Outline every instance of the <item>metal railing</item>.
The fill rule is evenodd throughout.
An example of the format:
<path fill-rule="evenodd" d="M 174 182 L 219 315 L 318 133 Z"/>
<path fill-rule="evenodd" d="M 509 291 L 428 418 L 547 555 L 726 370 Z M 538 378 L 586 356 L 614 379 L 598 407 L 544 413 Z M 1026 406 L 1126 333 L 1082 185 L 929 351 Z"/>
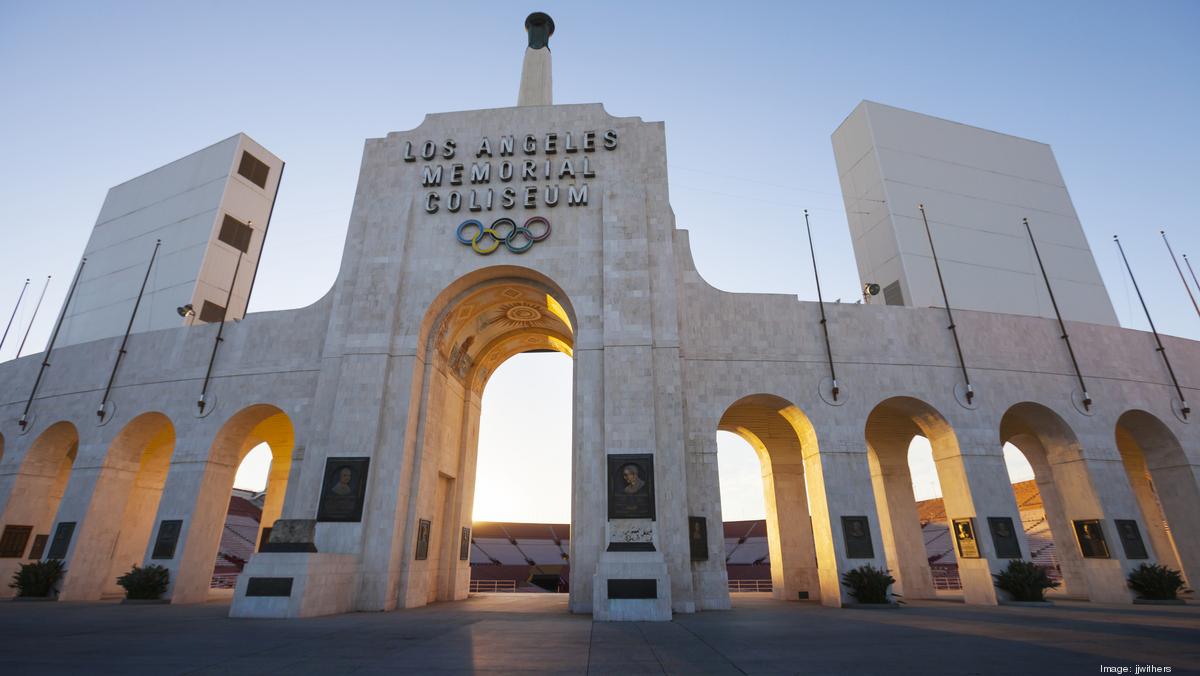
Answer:
<path fill-rule="evenodd" d="M 231 589 L 235 588 L 237 579 L 240 573 L 226 573 L 224 574 L 214 574 L 211 579 L 210 588 L 221 589 Z"/>
<path fill-rule="evenodd" d="M 517 592 L 517 583 L 513 580 L 479 580 L 471 579 L 469 585 L 469 593 L 482 593 Z"/>
<path fill-rule="evenodd" d="M 772 580 L 764 579 L 730 579 L 728 582 L 728 588 L 729 592 L 772 592 L 773 588 Z"/>

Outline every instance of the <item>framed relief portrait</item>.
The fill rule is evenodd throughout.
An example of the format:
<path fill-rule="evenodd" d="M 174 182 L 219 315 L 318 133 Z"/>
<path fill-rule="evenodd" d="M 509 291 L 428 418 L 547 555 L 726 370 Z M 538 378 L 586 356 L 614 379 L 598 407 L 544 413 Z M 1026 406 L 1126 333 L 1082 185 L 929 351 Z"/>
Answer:
<path fill-rule="evenodd" d="M 327 522 L 358 522 L 362 520 L 369 463 L 369 457 L 337 457 L 327 459 L 316 521 Z"/>
<path fill-rule="evenodd" d="M 630 518 L 655 519 L 653 460 L 653 454 L 608 455 L 608 515 L 609 519 Z"/>

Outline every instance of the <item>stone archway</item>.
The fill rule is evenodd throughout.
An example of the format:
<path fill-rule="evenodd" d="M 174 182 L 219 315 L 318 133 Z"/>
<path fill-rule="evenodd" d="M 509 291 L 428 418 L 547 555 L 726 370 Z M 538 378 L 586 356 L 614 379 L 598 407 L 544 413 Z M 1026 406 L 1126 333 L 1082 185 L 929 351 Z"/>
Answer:
<path fill-rule="evenodd" d="M 164 492 L 165 497 L 158 510 L 158 528 L 162 528 L 164 521 L 181 520 L 179 545 L 171 557 L 158 560 L 148 553 L 151 562 L 167 566 L 172 574 L 170 597 L 173 603 L 193 603 L 207 601 L 237 468 L 250 450 L 262 443 L 268 444 L 273 452 L 260 528 L 270 527 L 280 514 L 286 491 L 295 440 L 294 426 L 289 415 L 275 405 L 260 403 L 244 407 L 228 418 L 213 438 L 206 457 L 200 461 L 188 461 L 175 454 Z M 175 496 L 185 496 L 185 501 L 176 501 Z"/>
<path fill-rule="evenodd" d="M 29 537 L 24 551 L 32 554 L 32 543 L 44 536 L 43 541 L 53 537 L 52 526 L 60 502 L 66 490 L 79 448 L 79 435 L 74 423 L 60 421 L 50 425 L 33 441 L 20 464 L 15 477 L 11 483 L 0 521 L 0 526 L 29 528 Z M 0 580 L 9 580 L 25 556 L 0 559 Z M 11 597 L 15 592 L 5 584 L 0 587 L 0 597 Z M 46 542 L 37 559 L 46 557 L 52 545 Z"/>
<path fill-rule="evenodd" d="M 147 412 L 134 417 L 117 434 L 109 445 L 101 466 L 95 470 L 93 486 L 86 507 L 81 507 L 82 519 L 61 594 L 63 600 L 94 600 L 106 595 L 114 596 L 123 593 L 114 580 L 148 556 L 148 547 L 175 443 L 175 429 L 170 419 L 161 412 Z"/>
<path fill-rule="evenodd" d="M 1145 536 L 1150 543 L 1159 562 L 1182 571 L 1194 587 L 1200 573 L 1200 524 L 1195 516 L 1200 513 L 1200 478 L 1196 474 L 1196 466 L 1191 463 L 1178 439 L 1160 419 L 1144 410 L 1129 410 L 1118 418 L 1115 429 L 1117 447 L 1148 531 Z"/>
<path fill-rule="evenodd" d="M 963 599 L 968 603 L 992 605 L 998 601 L 991 574 L 1001 567 L 993 538 L 988 536 L 989 518 L 1007 519 L 1007 535 L 1016 541 L 1018 558 L 1028 551 L 1015 503 L 1008 485 L 1002 454 L 997 450 L 967 453 L 960 445 L 959 437 L 946 418 L 930 404 L 912 397 L 898 396 L 887 399 L 875 406 L 867 418 L 865 434 L 876 502 L 887 560 L 903 595 L 910 598 L 932 598 L 936 596 L 913 491 L 908 459 L 908 447 L 915 436 L 923 436 L 930 442 L 948 525 L 953 530 L 955 519 L 971 519 L 978 551 L 975 556 L 962 556 L 956 547 L 952 547 L 962 585 Z M 1007 493 L 1007 501 L 996 497 L 1002 489 Z"/>
<path fill-rule="evenodd" d="M 816 599 L 820 597 L 820 584 L 806 487 L 803 449 L 816 447 L 816 433 L 808 419 L 800 409 L 786 400 L 773 395 L 759 394 L 742 398 L 732 404 L 723 414 L 718 425 L 719 430 L 734 433 L 749 443 L 759 458 L 762 474 L 773 596 L 780 600 Z"/>
<path fill-rule="evenodd" d="M 1083 458 L 1082 446 L 1068 424 L 1056 413 L 1044 405 L 1031 402 L 1021 402 L 1010 407 L 1001 418 L 999 444 L 1010 443 L 1017 447 L 1033 469 L 1037 490 L 1040 497 L 1062 575 L 1062 594 L 1092 597 L 1092 589 L 1099 580 L 1092 582 L 1087 563 L 1077 548 L 1073 533 L 1072 518 L 1095 514 L 1101 507 Z"/>
<path fill-rule="evenodd" d="M 421 353 L 424 359 L 416 454 L 421 470 L 413 473 L 412 500 L 402 528 L 410 535 L 403 543 L 398 603 L 405 608 L 433 601 L 466 598 L 470 580 L 469 558 L 461 557 L 463 540 L 470 535 L 482 394 L 489 377 L 506 359 L 524 352 L 554 350 L 573 357 L 577 324 L 572 307 L 564 291 L 545 276 L 527 269 L 505 266 L 480 270 L 453 283 L 433 303 L 422 326 Z M 570 568 L 572 605 L 583 585 L 576 583 L 581 572 L 574 566 Z M 579 417 L 574 418 L 573 469 L 576 464 Z M 572 523 L 571 560 L 577 543 Z"/>

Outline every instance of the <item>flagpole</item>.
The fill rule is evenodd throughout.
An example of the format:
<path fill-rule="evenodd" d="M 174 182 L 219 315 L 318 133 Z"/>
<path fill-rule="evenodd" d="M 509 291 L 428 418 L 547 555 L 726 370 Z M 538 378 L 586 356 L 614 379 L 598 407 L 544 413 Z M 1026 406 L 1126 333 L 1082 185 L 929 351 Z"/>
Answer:
<path fill-rule="evenodd" d="M 62 325 L 64 321 L 83 269 L 87 261 L 85 256 L 80 262 L 69 289 L 68 293 L 45 352 L 43 360 L 22 414 L 18 421 L 19 425 L 24 431 L 28 424 L 28 414 L 45 371 L 51 365 L 50 358 Z"/>
<path fill-rule="evenodd" d="M 1189 285 L 1187 284 L 1186 279 L 1169 243 L 1164 230 L 1160 230 L 1160 234 L 1167 248 L 1178 273 L 1188 295 L 1198 316 L 1200 316 L 1200 307 Z"/>
<path fill-rule="evenodd" d="M 36 304 L 28 326 L 17 351 L 15 358 L 19 358 L 33 325 L 43 300 L 50 281 L 52 276 L 48 275 L 38 300 Z"/>
<path fill-rule="evenodd" d="M 1065 341 L 1071 361 L 1081 388 L 1083 405 L 1085 410 L 1089 410 L 1092 400 L 1089 395 L 1071 343 L 1049 279 L 1029 223 L 1027 218 L 1023 218 L 1022 221 L 1026 229 L 1047 289 L 1060 328 L 1061 338 Z"/>
<path fill-rule="evenodd" d="M 965 396 L 967 404 L 971 404 L 974 396 L 974 392 L 969 377 L 964 358 L 943 279 L 932 236 L 923 204 L 918 205 L 921 213 L 940 287 L 949 324 L 948 328 L 952 333 L 955 346 L 965 384 Z"/>
<path fill-rule="evenodd" d="M 809 245 L 818 296 L 818 302 L 820 310 L 820 324 L 823 330 L 832 384 L 831 395 L 836 403 L 840 391 L 833 361 L 827 320 L 824 308 L 823 299 L 815 255 L 815 250 L 811 233 L 808 212 L 805 208 L 804 214 Z"/>
<path fill-rule="evenodd" d="M 124 336 L 119 349 L 103 395 L 101 404 L 97 410 L 97 416 L 103 421 L 105 414 L 105 408 L 119 367 L 123 357 L 126 353 L 127 344 L 155 259 L 161 243 L 161 239 L 157 239 L 137 297 L 134 304 Z"/>
<path fill-rule="evenodd" d="M 1156 349 L 1162 357 L 1181 403 L 1181 413 L 1186 420 L 1190 410 L 1169 360 L 1164 346 L 1154 324 L 1124 251 L 1117 235 L 1113 235 L 1113 240 L 1117 245 L 1142 307 L 1157 345 Z"/>
<path fill-rule="evenodd" d="M 11 327 L 28 286 L 30 282 L 30 278 L 26 278 L 19 296 L 2 337 L 0 337 L 0 350 L 1 350 Z"/>

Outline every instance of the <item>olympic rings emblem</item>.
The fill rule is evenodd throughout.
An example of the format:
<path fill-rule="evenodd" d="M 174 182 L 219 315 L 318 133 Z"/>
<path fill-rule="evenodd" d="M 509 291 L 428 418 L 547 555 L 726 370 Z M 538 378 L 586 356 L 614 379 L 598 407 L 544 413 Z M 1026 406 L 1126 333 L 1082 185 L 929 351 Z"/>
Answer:
<path fill-rule="evenodd" d="M 461 244 L 471 246 L 472 250 L 481 255 L 489 255 L 498 249 L 502 243 L 511 253 L 521 254 L 531 249 L 534 243 L 545 240 L 551 234 L 551 225 L 545 217 L 535 216 L 525 221 L 523 225 L 517 225 L 513 219 L 506 217 L 497 218 L 489 227 L 484 227 L 479 220 L 471 219 L 461 222 L 456 231 L 456 238 Z"/>

